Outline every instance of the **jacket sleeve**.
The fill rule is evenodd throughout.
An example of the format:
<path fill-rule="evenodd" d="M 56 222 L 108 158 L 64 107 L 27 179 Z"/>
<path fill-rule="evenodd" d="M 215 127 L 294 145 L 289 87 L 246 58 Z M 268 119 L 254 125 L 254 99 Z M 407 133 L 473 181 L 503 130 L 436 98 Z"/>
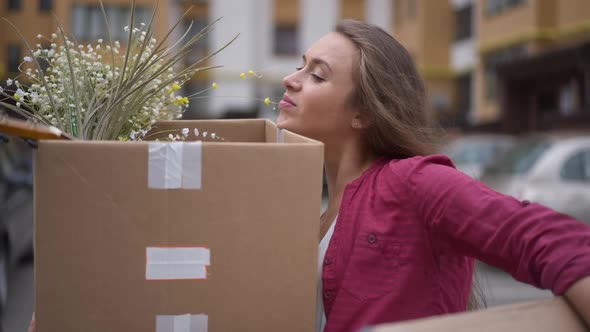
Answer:
<path fill-rule="evenodd" d="M 555 295 L 561 295 L 577 280 L 590 275 L 590 227 L 582 222 L 538 204 L 519 201 L 512 197 L 495 192 L 479 181 L 472 179 L 454 168 L 452 162 L 444 156 L 415 157 L 406 162 L 399 175 L 404 176 L 407 191 L 419 217 L 427 226 L 437 241 L 443 241 L 446 246 L 463 255 L 470 256 L 507 271 L 516 279 L 544 289 L 551 289 Z"/>

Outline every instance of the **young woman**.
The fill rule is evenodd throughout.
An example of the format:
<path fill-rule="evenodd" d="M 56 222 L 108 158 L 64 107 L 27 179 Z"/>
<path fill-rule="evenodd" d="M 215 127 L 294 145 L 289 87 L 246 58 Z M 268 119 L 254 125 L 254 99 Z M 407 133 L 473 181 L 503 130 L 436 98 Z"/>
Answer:
<path fill-rule="evenodd" d="M 363 326 L 463 311 L 467 309 L 475 258 L 508 271 L 516 279 L 566 296 L 586 320 L 590 322 L 590 228 L 574 219 L 541 206 L 497 193 L 457 171 L 448 157 L 432 154 L 435 139 L 427 122 L 424 87 L 408 52 L 393 38 L 378 27 L 355 21 L 343 21 L 335 30 L 318 41 L 304 54 L 301 68 L 284 79 L 285 92 L 277 122 L 279 127 L 322 141 L 325 145 L 325 161 L 329 198 L 328 208 L 321 217 L 321 295 L 318 329 L 328 331 L 356 331 Z"/>
<path fill-rule="evenodd" d="M 302 67 L 284 79 L 286 89 L 277 121 L 279 127 L 322 141 L 325 145 L 325 161 L 330 205 L 321 217 L 321 284 L 318 331 L 356 331 L 363 326 L 462 311 L 467 309 L 473 272 L 473 257 L 508 271 L 518 280 L 551 290 L 557 295 L 564 295 L 590 325 L 590 228 L 577 221 L 539 205 L 501 195 L 457 171 L 447 157 L 432 154 L 435 138 L 428 127 L 423 84 L 407 51 L 394 39 L 378 27 L 354 21 L 344 21 L 331 33 L 322 38 L 304 54 Z M 36 330 L 34 316 L 29 331 Z"/>

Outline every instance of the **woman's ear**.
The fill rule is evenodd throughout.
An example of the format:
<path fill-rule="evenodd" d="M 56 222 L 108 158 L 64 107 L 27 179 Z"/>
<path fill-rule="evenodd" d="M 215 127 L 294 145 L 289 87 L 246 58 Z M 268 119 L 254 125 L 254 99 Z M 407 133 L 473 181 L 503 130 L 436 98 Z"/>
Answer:
<path fill-rule="evenodd" d="M 355 112 L 355 113 L 351 121 L 351 126 L 353 129 L 360 130 L 367 129 L 369 126 L 370 122 L 367 116 L 364 114 L 360 112 Z"/>

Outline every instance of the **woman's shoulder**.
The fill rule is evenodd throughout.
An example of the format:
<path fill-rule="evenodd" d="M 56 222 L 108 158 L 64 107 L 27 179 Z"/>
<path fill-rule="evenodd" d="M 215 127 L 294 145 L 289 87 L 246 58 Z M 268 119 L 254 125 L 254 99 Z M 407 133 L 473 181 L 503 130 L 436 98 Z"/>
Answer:
<path fill-rule="evenodd" d="M 433 154 L 435 155 L 422 156 L 418 156 L 400 159 L 389 159 L 384 162 L 385 175 L 396 176 L 402 176 L 406 177 L 418 174 L 425 175 L 432 173 L 458 172 L 456 169 L 454 164 L 448 156 L 440 154 Z"/>

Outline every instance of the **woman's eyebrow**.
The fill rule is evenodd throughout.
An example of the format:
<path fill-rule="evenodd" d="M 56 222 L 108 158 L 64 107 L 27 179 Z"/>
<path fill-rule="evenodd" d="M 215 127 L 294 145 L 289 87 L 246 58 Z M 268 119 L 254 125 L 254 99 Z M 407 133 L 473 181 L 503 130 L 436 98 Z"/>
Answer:
<path fill-rule="evenodd" d="M 332 72 L 332 70 L 328 62 L 320 58 L 311 58 L 310 62 L 316 65 L 321 65 L 325 66 L 328 70 L 330 72 Z M 308 62 L 307 61 L 306 54 L 302 56 L 304 63 Z"/>

